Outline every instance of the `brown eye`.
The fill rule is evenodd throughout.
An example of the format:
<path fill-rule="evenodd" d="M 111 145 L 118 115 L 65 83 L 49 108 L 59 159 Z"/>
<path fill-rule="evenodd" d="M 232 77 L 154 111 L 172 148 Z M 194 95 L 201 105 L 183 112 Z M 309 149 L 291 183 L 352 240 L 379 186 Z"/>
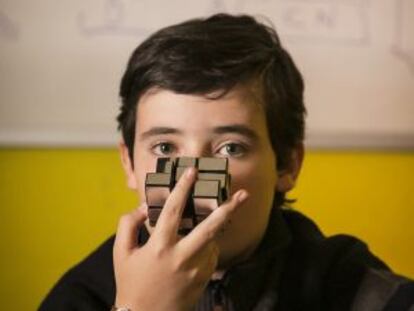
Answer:
<path fill-rule="evenodd" d="M 235 143 L 228 143 L 219 149 L 219 154 L 224 155 L 222 156 L 239 157 L 244 156 L 247 150 L 243 145 Z"/>
<path fill-rule="evenodd" d="M 172 154 L 175 150 L 174 144 L 163 142 L 158 144 L 153 147 L 153 151 L 156 155 L 161 156 L 167 156 Z"/>

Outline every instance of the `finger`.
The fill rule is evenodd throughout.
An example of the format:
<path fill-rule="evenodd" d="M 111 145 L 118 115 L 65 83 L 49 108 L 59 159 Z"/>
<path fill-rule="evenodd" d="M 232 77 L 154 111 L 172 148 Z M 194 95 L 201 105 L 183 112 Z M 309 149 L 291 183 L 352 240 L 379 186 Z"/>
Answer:
<path fill-rule="evenodd" d="M 201 278 L 209 280 L 213 274 L 216 270 L 218 262 L 219 253 L 217 243 L 214 241 L 212 241 L 207 244 L 205 249 L 201 252 L 200 252 L 198 257 L 201 258 L 202 263 L 200 265 Z"/>
<path fill-rule="evenodd" d="M 187 256 L 191 256 L 204 248 L 209 243 L 215 239 L 220 232 L 222 228 L 228 224 L 235 210 L 248 199 L 248 193 L 244 190 L 239 190 L 232 196 L 230 200 L 223 204 L 212 212 L 206 219 L 193 229 L 191 233 L 179 242 L 179 245 Z"/>
<path fill-rule="evenodd" d="M 124 215 L 120 218 L 114 244 L 114 257 L 118 258 L 126 256 L 134 249 L 138 246 L 137 244 L 138 228 L 142 226 L 147 218 L 147 214 L 144 208 L 140 207 L 141 208 L 136 209 L 130 213 Z"/>
<path fill-rule="evenodd" d="M 218 261 L 219 253 L 219 249 L 218 245 L 216 241 L 211 241 L 207 244 L 209 251 L 208 262 L 211 267 L 212 271 L 210 272 L 213 273 L 216 269 L 216 268 Z"/>
<path fill-rule="evenodd" d="M 216 242 L 212 241 L 205 246 L 202 250 L 195 255 L 189 258 L 185 262 L 185 266 L 183 266 L 183 270 L 188 271 L 190 279 L 197 280 L 201 283 L 198 285 L 202 285 L 209 280 L 215 271 L 217 266 L 218 260 L 218 247 Z"/>
<path fill-rule="evenodd" d="M 196 173 L 195 169 L 191 167 L 186 170 L 175 186 L 173 190 L 169 196 L 162 210 L 157 222 L 153 235 L 160 235 L 164 237 L 176 237 L 179 226 L 181 219 L 182 213 L 184 209 L 190 190 L 195 180 Z"/>
<path fill-rule="evenodd" d="M 214 241 L 213 241 L 209 243 L 213 244 L 212 245 L 212 250 L 209 259 L 209 263 L 208 265 L 209 269 L 205 269 L 209 271 L 208 273 L 210 276 L 216 271 L 218 263 L 219 253 L 219 249 L 217 243 Z"/>

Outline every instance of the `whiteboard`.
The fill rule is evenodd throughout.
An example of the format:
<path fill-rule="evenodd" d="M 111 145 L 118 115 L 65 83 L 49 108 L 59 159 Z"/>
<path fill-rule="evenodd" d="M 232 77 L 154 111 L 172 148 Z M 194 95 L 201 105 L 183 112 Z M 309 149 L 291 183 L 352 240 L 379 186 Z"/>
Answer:
<path fill-rule="evenodd" d="M 264 15 L 274 24 L 285 46 L 290 52 L 304 76 L 306 87 L 305 98 L 308 111 L 306 144 L 312 147 L 337 148 L 414 148 L 414 0 L 232 0 L 201 1 L 183 0 L 170 1 L 152 0 L 79 0 L 65 1 L 43 0 L 34 1 L 0 0 L 0 146 L 114 146 L 120 135 L 117 131 L 115 119 L 119 109 L 118 86 L 128 58 L 137 44 L 154 31 L 162 27 L 191 18 L 205 16 L 218 12 L 253 14 L 262 19 Z"/>

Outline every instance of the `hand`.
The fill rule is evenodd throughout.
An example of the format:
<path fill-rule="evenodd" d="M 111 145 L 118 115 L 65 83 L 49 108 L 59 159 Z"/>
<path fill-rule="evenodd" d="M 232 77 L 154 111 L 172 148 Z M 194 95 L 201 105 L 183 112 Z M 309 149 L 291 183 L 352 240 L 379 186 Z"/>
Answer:
<path fill-rule="evenodd" d="M 215 210 L 187 236 L 181 237 L 177 233 L 182 213 L 187 197 L 196 175 L 194 168 L 189 168 L 178 182 L 167 200 L 160 215 L 156 226 L 147 243 L 141 247 L 137 246 L 136 233 L 139 227 L 143 225 L 147 217 L 146 213 L 139 209 L 121 217 L 114 246 L 114 267 L 117 291 L 115 305 L 119 307 L 127 307 L 134 311 L 183 311 L 191 309 L 196 303 L 217 266 L 219 251 L 215 239 L 226 224 L 235 210 L 249 196 L 245 190 L 239 190 L 230 199 Z"/>

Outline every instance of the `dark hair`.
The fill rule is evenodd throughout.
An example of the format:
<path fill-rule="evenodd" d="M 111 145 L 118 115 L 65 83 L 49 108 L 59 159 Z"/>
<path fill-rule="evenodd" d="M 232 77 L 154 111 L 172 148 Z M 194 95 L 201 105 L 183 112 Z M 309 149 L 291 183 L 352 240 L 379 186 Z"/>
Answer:
<path fill-rule="evenodd" d="M 136 110 L 139 99 L 145 92 L 154 87 L 173 91 L 177 93 L 206 95 L 219 91 L 221 97 L 237 85 L 249 83 L 258 83 L 261 101 L 264 106 L 270 139 L 277 158 L 277 170 L 285 169 L 289 164 L 291 151 L 304 141 L 304 121 L 305 109 L 303 101 L 304 84 L 301 75 L 287 51 L 282 46 L 274 29 L 246 15 L 236 16 L 225 14 L 217 14 L 205 19 L 194 19 L 159 30 L 139 45 L 131 56 L 121 82 L 120 91 L 122 102 L 121 111 L 117 119 L 131 159 L 133 161 L 133 154 L 135 134 Z M 279 199 L 284 201 L 284 194 L 278 194 Z"/>

